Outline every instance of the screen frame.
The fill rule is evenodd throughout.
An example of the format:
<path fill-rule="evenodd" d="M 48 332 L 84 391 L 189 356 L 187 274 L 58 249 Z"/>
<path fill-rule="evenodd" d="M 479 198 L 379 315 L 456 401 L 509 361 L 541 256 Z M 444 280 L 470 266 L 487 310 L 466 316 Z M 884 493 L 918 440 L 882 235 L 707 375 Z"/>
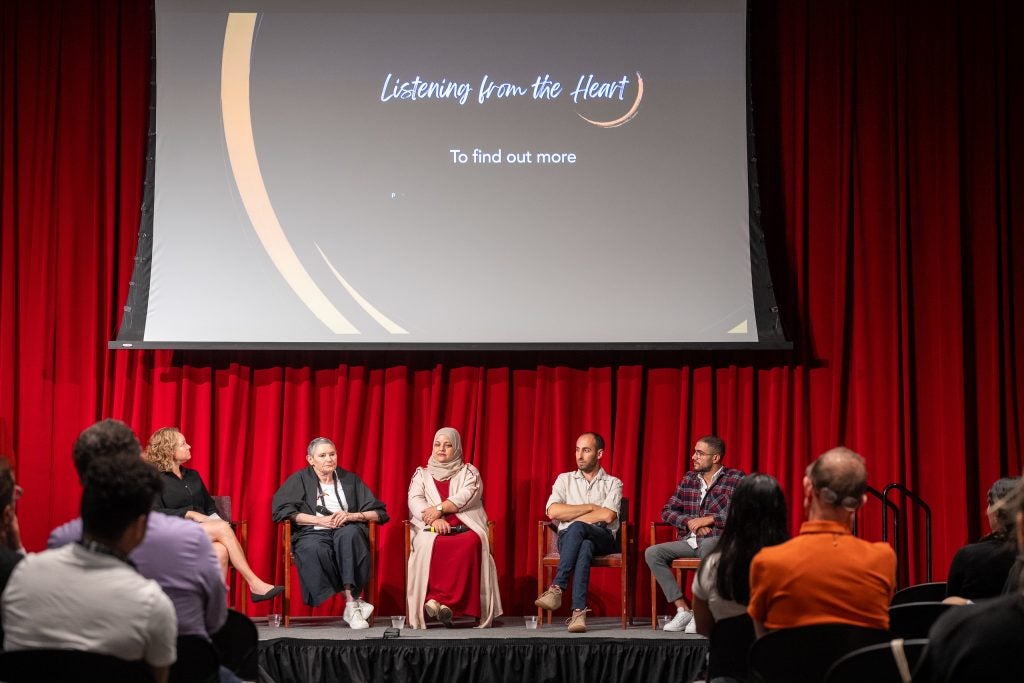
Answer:
<path fill-rule="evenodd" d="M 148 307 L 153 245 L 156 156 L 156 40 L 152 45 L 150 57 L 150 98 L 145 173 L 138 242 L 133 270 L 116 339 L 108 342 L 108 349 L 255 350 L 450 351 L 497 351 L 702 350 L 791 350 L 794 346 L 785 333 L 780 312 L 775 296 L 763 227 L 758 177 L 758 159 L 755 142 L 751 52 L 751 22 L 753 0 L 747 0 L 745 49 L 746 83 L 746 140 L 749 219 L 749 242 L 751 284 L 758 341 L 724 342 L 719 341 L 605 342 L 460 342 L 454 343 L 338 341 L 330 342 L 205 341 L 199 342 L 145 340 L 145 332 Z M 478 4 L 472 5 L 473 11 L 522 11 L 530 2 L 493 4 L 484 9 Z M 156 23 L 155 2 L 151 13 L 154 27 Z M 654 11 L 655 7 L 642 7 L 637 12 Z M 614 4 L 615 11 L 623 11 L 621 4 Z M 403 2 L 395 2 L 396 12 Z"/>

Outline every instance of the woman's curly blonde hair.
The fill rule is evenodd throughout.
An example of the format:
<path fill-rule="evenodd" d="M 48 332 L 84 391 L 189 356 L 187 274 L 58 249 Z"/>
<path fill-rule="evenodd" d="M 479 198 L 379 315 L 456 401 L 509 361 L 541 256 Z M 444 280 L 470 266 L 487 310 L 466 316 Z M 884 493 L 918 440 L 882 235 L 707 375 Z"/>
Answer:
<path fill-rule="evenodd" d="M 148 441 L 143 457 L 159 471 L 164 472 L 173 471 L 174 455 L 177 448 L 177 436 L 181 431 L 176 427 L 165 427 L 154 432 Z"/>

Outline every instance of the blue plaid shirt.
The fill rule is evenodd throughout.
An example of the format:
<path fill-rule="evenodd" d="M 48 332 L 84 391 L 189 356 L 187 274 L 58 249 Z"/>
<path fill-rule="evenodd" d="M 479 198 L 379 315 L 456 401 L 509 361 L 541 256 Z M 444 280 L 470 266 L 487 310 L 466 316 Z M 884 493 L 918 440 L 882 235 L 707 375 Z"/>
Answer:
<path fill-rule="evenodd" d="M 723 467 L 712 482 L 702 501 L 700 474 L 690 470 L 680 482 L 676 491 L 663 508 L 662 513 L 662 520 L 678 528 L 677 537 L 681 540 L 690 534 L 687 524 L 691 519 L 712 515 L 715 520 L 708 537 L 720 536 L 725 523 L 731 496 L 745 474 L 741 471 Z"/>

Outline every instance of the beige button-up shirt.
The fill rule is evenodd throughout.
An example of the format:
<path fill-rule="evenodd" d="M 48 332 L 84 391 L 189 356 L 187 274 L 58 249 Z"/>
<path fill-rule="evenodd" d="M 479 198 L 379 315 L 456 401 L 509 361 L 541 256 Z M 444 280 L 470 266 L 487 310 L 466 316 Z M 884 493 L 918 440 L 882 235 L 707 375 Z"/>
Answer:
<path fill-rule="evenodd" d="M 600 468 L 592 481 L 588 481 L 579 470 L 560 474 L 553 485 L 551 494 L 545 506 L 546 512 L 552 504 L 559 503 L 572 505 L 595 504 L 615 512 L 617 518 L 606 527 L 611 532 L 616 535 L 620 525 L 618 517 L 623 488 L 623 484 L 621 480 L 606 473 L 602 468 Z M 562 531 L 574 522 L 558 522 L 558 530 Z"/>

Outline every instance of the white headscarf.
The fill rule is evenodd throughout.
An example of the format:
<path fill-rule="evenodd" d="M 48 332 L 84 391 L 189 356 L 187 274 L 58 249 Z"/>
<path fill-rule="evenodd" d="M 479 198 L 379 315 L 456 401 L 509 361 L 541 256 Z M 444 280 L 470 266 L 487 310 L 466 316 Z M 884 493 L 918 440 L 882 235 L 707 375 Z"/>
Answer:
<path fill-rule="evenodd" d="M 447 437 L 454 447 L 454 457 L 446 462 L 438 462 L 433 453 L 433 447 L 427 465 L 427 470 L 435 480 L 444 481 L 454 476 L 463 465 L 463 452 L 460 433 L 453 428 L 445 427 L 440 429 L 435 433 L 434 442 L 441 436 Z"/>

